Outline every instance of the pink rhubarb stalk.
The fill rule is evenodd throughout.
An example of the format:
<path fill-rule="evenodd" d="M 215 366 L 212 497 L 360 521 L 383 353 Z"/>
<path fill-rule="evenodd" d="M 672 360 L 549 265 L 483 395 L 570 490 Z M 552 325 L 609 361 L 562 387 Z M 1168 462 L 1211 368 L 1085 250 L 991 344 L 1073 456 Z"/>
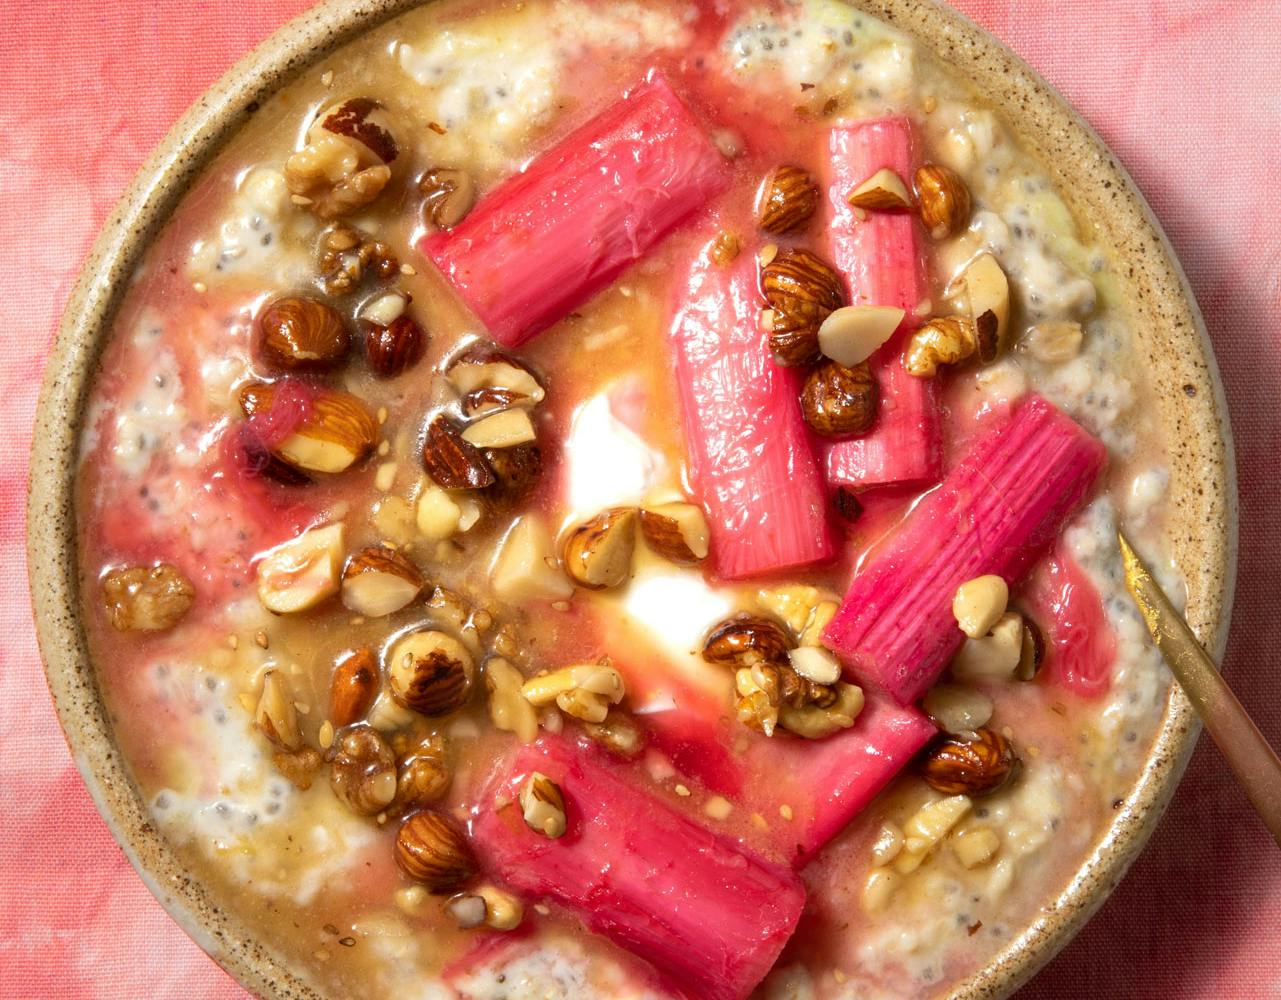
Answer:
<path fill-rule="evenodd" d="M 1041 563 L 1032 574 L 1025 589 L 1028 610 L 1043 633 L 1046 646 L 1042 677 L 1086 698 L 1098 697 L 1109 689 L 1116 650 L 1115 637 L 1098 593 L 1089 578 L 1072 557 L 1059 546 L 1055 554 Z"/>
<path fill-rule="evenodd" d="M 900 362 L 907 340 L 919 321 L 917 310 L 929 294 L 924 275 L 920 228 L 911 212 L 866 212 L 861 219 L 847 201 L 848 193 L 883 167 L 893 170 L 910 186 L 915 166 L 912 122 L 904 117 L 886 117 L 837 128 L 830 131 L 827 186 L 830 217 L 828 230 L 832 262 L 846 278 L 850 304 L 894 306 L 907 313 L 898 331 L 869 360 L 880 387 L 881 401 L 877 420 L 869 434 L 829 444 L 826 451 L 827 477 L 831 483 L 863 488 L 902 483 L 934 482 L 941 476 L 942 461 L 937 384 L 910 376 Z"/>
<path fill-rule="evenodd" d="M 496 341 L 513 347 L 556 322 L 598 292 L 728 184 L 728 166 L 698 121 L 663 77 L 656 76 L 595 117 L 485 196 L 457 228 L 425 237 L 419 248 L 446 276 Z"/>
<path fill-rule="evenodd" d="M 580 917 L 586 926 L 653 965 L 668 988 L 698 1000 L 743 1000 L 766 975 L 796 927 L 805 899 L 804 887 L 791 871 L 747 854 L 728 838 L 693 821 L 615 772 L 618 765 L 598 751 L 572 745 L 559 737 L 547 736 L 520 749 L 482 802 L 472 830 L 478 852 L 495 873 L 520 892 L 550 898 Z M 539 771 L 561 786 L 569 826 L 564 836 L 553 840 L 527 827 L 517 802 L 520 787 L 531 772 Z"/>
<path fill-rule="evenodd" d="M 825 632 L 827 643 L 844 658 L 849 675 L 883 690 L 905 705 L 915 701 L 933 684 L 963 640 L 951 607 L 959 584 L 982 575 L 997 574 L 1013 585 L 1056 537 L 1067 518 L 1080 506 L 1098 477 L 1106 458 L 1105 447 L 1045 400 L 1033 395 L 1019 405 L 1008 424 L 982 437 L 936 490 L 925 496 L 890 538 L 871 554 L 854 579 L 841 608 Z"/>
<path fill-rule="evenodd" d="M 775 365 L 760 323 L 754 259 L 746 254 L 730 268 L 713 263 L 703 253 L 697 257 L 679 290 L 670 334 L 691 482 L 706 510 L 711 532 L 712 567 L 724 579 L 739 579 L 830 559 L 834 549 L 827 523 L 828 510 L 818 461 L 800 413 L 798 374 Z"/>

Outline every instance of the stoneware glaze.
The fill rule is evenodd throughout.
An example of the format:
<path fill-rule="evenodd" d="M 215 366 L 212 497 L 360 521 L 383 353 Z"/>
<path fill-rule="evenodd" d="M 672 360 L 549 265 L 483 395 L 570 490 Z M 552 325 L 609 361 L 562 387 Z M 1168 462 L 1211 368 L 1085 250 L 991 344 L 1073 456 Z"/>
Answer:
<path fill-rule="evenodd" d="M 247 928 L 224 913 L 182 866 L 156 830 L 125 769 L 98 691 L 79 619 L 73 488 L 84 407 L 99 355 L 133 269 L 192 181 L 268 94 L 327 52 L 420 0 L 328 0 L 283 28 L 231 70 L 198 100 L 149 159 L 103 228 L 71 296 L 45 376 L 31 459 L 28 548 L 33 604 L 51 691 L 80 772 L 112 832 L 151 890 L 187 932 L 247 988 L 269 998 L 320 997 Z M 978 84 L 1047 170 L 1075 213 L 1124 262 L 1138 354 L 1152 359 L 1159 418 L 1168 430 L 1171 472 L 1169 529 L 1173 552 L 1188 581 L 1188 620 L 1217 660 L 1225 646 L 1235 569 L 1236 505 L 1231 440 L 1223 394 L 1204 327 L 1179 265 L 1144 199 L 1100 139 L 1037 74 L 1004 46 L 955 12 L 918 0 L 853 3 L 913 36 Z M 1012 939 L 987 969 L 954 987 L 954 998 L 991 998 L 1008 996 L 1059 950 L 1108 896 L 1160 819 L 1196 742 L 1199 725 L 1185 697 L 1174 689 L 1156 741 L 1135 786 L 1071 884 Z"/>

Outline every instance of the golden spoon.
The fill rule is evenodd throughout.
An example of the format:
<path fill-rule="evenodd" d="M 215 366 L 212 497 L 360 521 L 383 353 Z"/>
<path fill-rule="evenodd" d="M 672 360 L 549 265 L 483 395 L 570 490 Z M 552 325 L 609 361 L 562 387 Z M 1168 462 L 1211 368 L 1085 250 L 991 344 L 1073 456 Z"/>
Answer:
<path fill-rule="evenodd" d="M 1155 581 L 1123 534 L 1118 532 L 1127 585 L 1158 648 L 1245 791 L 1247 796 L 1277 842 L 1281 847 L 1281 762 L 1218 672 L 1212 660 L 1199 644 L 1190 628 Z"/>

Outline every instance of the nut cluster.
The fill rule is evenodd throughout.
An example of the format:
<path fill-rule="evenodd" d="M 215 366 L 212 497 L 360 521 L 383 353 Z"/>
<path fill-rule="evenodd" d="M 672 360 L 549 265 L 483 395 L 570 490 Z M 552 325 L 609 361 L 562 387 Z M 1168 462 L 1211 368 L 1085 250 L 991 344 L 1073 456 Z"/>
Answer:
<path fill-rule="evenodd" d="M 746 725 L 770 737 L 778 727 L 800 736 L 817 739 L 852 725 L 864 705 L 863 693 L 858 687 L 839 681 L 839 665 L 823 650 L 811 646 L 801 647 L 778 623 L 763 617 L 742 613 L 715 626 L 706 637 L 702 655 L 706 661 L 735 669 L 736 716 Z"/>
<path fill-rule="evenodd" d="M 308 131 L 307 144 L 289 157 L 284 166 L 285 181 L 296 202 L 307 206 L 321 219 L 332 219 L 347 215 L 371 203 L 382 193 L 392 176 L 392 164 L 398 159 L 399 151 L 388 114 L 380 103 L 369 98 L 357 97 L 345 100 L 322 111 Z"/>

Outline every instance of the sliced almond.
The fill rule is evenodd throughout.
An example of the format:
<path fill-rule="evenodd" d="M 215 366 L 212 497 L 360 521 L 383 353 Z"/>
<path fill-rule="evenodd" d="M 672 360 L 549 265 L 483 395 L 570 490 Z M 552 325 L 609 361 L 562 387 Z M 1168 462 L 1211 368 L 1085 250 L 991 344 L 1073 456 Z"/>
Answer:
<path fill-rule="evenodd" d="M 414 600 L 422 590 L 424 581 L 416 566 L 398 552 L 383 546 L 374 546 L 360 550 L 349 559 L 343 573 L 341 596 L 343 604 L 354 612 L 369 617 L 381 617 L 401 610 Z"/>
<path fill-rule="evenodd" d="M 263 674 L 262 689 L 255 713 L 255 723 L 272 744 L 284 751 L 297 751 L 303 744 L 293 697 L 287 678 L 277 669 L 270 669 Z"/>
<path fill-rule="evenodd" d="M 633 508 L 615 508 L 601 513 L 570 531 L 563 544 L 563 559 L 566 571 L 578 584 L 593 589 L 601 589 L 618 586 L 630 576 L 636 536 L 637 511 Z"/>
<path fill-rule="evenodd" d="M 694 504 L 683 502 L 674 502 L 640 509 L 640 525 L 645 540 L 655 553 L 672 562 L 680 564 L 700 563 L 708 555 L 710 540 L 708 524 L 702 508 Z"/>
<path fill-rule="evenodd" d="M 861 305 L 842 307 L 831 312 L 818 328 L 818 342 L 821 353 L 846 368 L 853 368 L 866 360 L 893 335 L 903 320 L 905 311 L 894 307 Z"/>
<path fill-rule="evenodd" d="M 492 485 L 495 481 L 494 473 L 476 447 L 467 441 L 448 418 L 440 414 L 429 424 L 423 448 L 424 469 L 435 483 L 445 489 L 479 489 Z"/>
<path fill-rule="evenodd" d="M 535 405 L 545 398 L 545 390 L 533 372 L 519 360 L 487 345 L 476 345 L 466 351 L 453 361 L 446 370 L 446 377 L 459 393 L 464 396 L 479 389 L 488 388 L 505 389 L 524 397 L 525 405 Z"/>
<path fill-rule="evenodd" d="M 1007 277 L 994 255 L 984 252 L 975 257 L 966 267 L 960 277 L 960 284 L 968 300 L 971 317 L 982 330 L 981 318 L 990 311 L 995 319 L 995 342 L 985 350 L 984 338 L 980 338 L 979 350 L 981 361 L 990 361 L 1005 348 L 1008 342 L 1010 311 L 1010 290 Z"/>
<path fill-rule="evenodd" d="M 312 390 L 306 414 L 293 432 L 272 448 L 272 453 L 295 468 L 310 472 L 332 474 L 344 471 L 371 452 L 377 440 L 378 428 L 376 420 L 361 401 L 349 393 L 330 388 Z M 246 415 L 268 414 L 277 398 L 277 383 L 250 383 L 240 391 L 240 403 Z"/>
<path fill-rule="evenodd" d="M 557 566 L 550 535 L 542 521 L 533 515 L 528 515 L 516 521 L 501 543 L 492 568 L 491 576 L 495 594 L 502 600 L 514 603 L 539 600 L 546 601 L 564 600 L 573 595 L 573 585 Z"/>
<path fill-rule="evenodd" d="M 467 427 L 462 433 L 463 439 L 478 448 L 507 448 L 529 443 L 535 441 L 537 436 L 528 412 L 522 409 L 515 408 L 502 410 L 485 417 Z"/>
<path fill-rule="evenodd" d="M 898 211 L 910 209 L 912 202 L 911 196 L 904 181 L 893 170 L 882 168 L 858 185 L 847 197 L 848 203 L 855 208 L 878 211 Z"/>
<path fill-rule="evenodd" d="M 313 528 L 265 553 L 257 565 L 257 590 L 260 601 L 271 612 L 281 614 L 301 612 L 313 607 L 339 591 L 344 545 L 344 527 L 340 523 L 319 528 Z"/>

